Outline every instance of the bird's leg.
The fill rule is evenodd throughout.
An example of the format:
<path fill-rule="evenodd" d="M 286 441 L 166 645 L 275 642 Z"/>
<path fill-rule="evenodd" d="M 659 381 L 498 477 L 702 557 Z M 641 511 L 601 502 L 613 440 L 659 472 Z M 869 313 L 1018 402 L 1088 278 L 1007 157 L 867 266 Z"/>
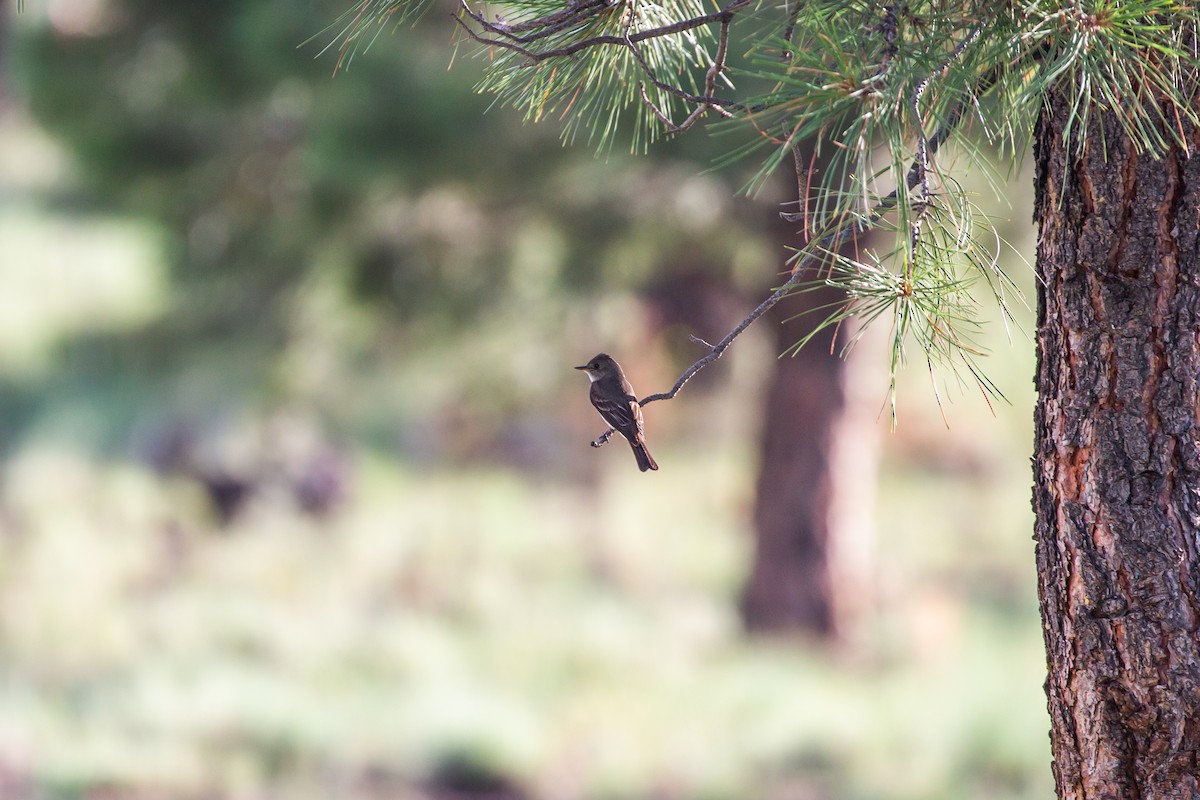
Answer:
<path fill-rule="evenodd" d="M 598 448 L 606 444 L 610 437 L 616 432 L 615 429 L 610 427 L 606 432 L 596 439 L 590 442 L 591 447 Z"/>

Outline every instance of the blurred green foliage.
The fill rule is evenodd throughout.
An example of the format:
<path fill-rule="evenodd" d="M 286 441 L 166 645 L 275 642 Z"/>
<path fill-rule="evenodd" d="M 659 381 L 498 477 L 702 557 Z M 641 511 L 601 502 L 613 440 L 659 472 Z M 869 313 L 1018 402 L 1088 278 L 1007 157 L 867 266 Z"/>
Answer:
<path fill-rule="evenodd" d="M 530 483 L 500 471 L 422 473 L 379 458 L 361 460 L 354 498 L 332 517 L 318 522 L 276 498 L 262 498 L 217 536 L 192 484 L 163 481 L 135 466 L 97 466 L 66 452 L 40 449 L 7 464 L 4 474 L 5 522 L 0 543 L 4 669 L 0 700 L 0 770 L 31 782 L 17 797 L 87 797 L 106 785 L 127 797 L 437 797 L 429 782 L 450 764 L 466 763 L 542 797 L 1033 798 L 1049 794 L 1040 647 L 1025 543 L 1007 536 L 1022 486 L 1009 471 L 954 479 L 939 486 L 976 513 L 966 529 L 953 507 L 931 524 L 926 513 L 931 476 L 917 472 L 888 480 L 883 497 L 894 521 L 881 543 L 882 607 L 864 645 L 839 656 L 798 640 L 793 646 L 743 641 L 730 603 L 747 556 L 738 509 L 749 488 L 743 463 L 726 448 L 717 458 L 675 458 L 666 483 L 649 484 L 617 462 L 593 488 Z"/>
<path fill-rule="evenodd" d="M 730 207 L 730 189 L 691 162 L 673 169 L 561 148 L 551 127 L 526 127 L 510 115 L 485 113 L 487 102 L 471 91 L 471 69 L 447 70 L 449 22 L 418 35 L 402 29 L 334 75 L 335 57 L 320 58 L 320 32 L 342 8 L 333 2 L 218 2 L 199 5 L 108 0 L 55 3 L 47 12 L 20 19 L 10 70 L 37 120 L 69 149 L 78 178 L 43 195 L 42 203 L 78 214 L 121 214 L 153 223 L 168 267 L 157 312 L 133 329 L 106 329 L 74 343 L 77 365 L 115 363 L 122 386 L 141 381 L 140 414 L 164 413 L 165 408 L 258 407 L 303 402 L 334 424 L 352 428 L 365 417 L 413 419 L 426 409 L 404 407 L 409 401 L 441 404 L 454 399 L 390 383 L 369 400 L 376 408 L 345 413 L 344 387 L 429 359 L 459 364 L 467 385 L 457 387 L 484 414 L 510 413 L 530 390 L 505 377 L 577 362 L 595 348 L 547 334 L 562 330 L 572 309 L 597 302 L 600 287 L 633 290 L 663 278 L 665 262 L 730 277 L 771 275 L 776 256 L 755 243 L 758 233 Z M 514 339 L 554 347 L 550 358 L 531 361 L 512 352 Z M 129 426 L 113 426 L 110 447 L 131 435 Z"/>

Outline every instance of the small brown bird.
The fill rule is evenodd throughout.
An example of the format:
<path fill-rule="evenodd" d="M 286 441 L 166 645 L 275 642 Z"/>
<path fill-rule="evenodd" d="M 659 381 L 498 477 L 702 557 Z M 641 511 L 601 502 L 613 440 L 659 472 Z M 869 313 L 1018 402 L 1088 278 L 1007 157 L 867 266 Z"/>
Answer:
<path fill-rule="evenodd" d="M 657 470 L 658 466 L 650 454 L 646 445 L 642 411 L 632 387 L 618 363 L 609 355 L 601 352 L 587 363 L 575 368 L 586 372 L 591 382 L 589 396 L 593 405 L 607 423 L 629 442 L 641 471 Z"/>

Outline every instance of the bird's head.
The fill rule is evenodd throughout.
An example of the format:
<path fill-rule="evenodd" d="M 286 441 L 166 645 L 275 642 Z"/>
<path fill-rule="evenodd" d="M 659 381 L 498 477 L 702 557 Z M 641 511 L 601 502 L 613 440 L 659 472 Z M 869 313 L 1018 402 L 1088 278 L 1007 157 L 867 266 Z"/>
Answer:
<path fill-rule="evenodd" d="M 609 354 L 601 353 L 593 357 L 587 364 L 576 366 L 575 368 L 586 372 L 591 382 L 593 382 L 610 375 L 619 374 L 620 369 L 615 360 Z"/>

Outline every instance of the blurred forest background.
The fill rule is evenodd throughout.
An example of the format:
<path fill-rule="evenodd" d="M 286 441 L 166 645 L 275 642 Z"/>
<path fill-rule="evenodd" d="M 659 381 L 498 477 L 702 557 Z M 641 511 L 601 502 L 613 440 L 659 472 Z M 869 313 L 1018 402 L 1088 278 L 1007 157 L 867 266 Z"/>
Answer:
<path fill-rule="evenodd" d="M 851 495 L 872 517 L 866 607 L 838 637 L 747 635 L 738 606 L 751 566 L 765 387 L 780 364 L 774 321 L 765 321 L 672 400 L 645 410 L 659 473 L 641 475 L 623 442 L 593 451 L 586 443 L 604 430 L 573 367 L 603 349 L 621 360 L 641 394 L 664 390 L 697 354 L 688 333 L 714 341 L 762 298 L 783 265 L 777 210 L 788 194 L 740 199 L 747 172 L 709 169 L 722 144 L 699 129 L 640 158 L 560 141 L 556 119 L 530 125 L 473 92 L 478 68 L 442 13 L 414 29 L 389 30 L 334 77 L 335 53 L 317 57 L 345 3 L 333 0 L 26 0 L 21 13 L 7 0 L 0 44 L 0 798 L 492 798 L 776 798 L 1044 798 L 1052 793 L 1029 510 L 1033 354 L 1029 339 L 997 322 L 987 330 L 989 373 L 1011 402 L 990 408 L 975 390 L 943 382 L 940 409 L 920 358 L 901 376 L 898 431 L 888 431 L 886 364 L 867 339 L 850 378 L 868 406 Z M 1028 176 L 1012 175 L 1004 201 L 978 180 L 979 197 L 1019 253 L 1032 253 Z M 1028 286 L 1029 270 L 1011 253 L 1007 271 Z"/>

